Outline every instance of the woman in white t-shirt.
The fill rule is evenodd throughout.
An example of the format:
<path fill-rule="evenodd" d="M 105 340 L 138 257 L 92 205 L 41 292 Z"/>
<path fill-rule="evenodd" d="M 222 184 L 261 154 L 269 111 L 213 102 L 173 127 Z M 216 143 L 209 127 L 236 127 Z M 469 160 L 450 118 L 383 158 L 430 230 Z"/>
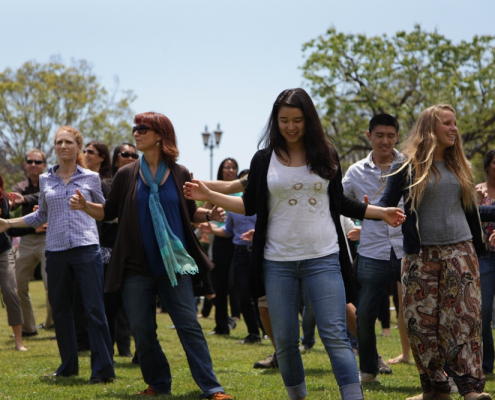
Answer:
<path fill-rule="evenodd" d="M 307 292 L 315 312 L 319 334 L 331 361 L 336 379 L 343 399 L 363 399 L 356 360 L 346 335 L 345 303 L 352 300 L 357 291 L 340 221 L 340 214 L 359 219 L 366 217 L 382 219 L 394 226 L 399 226 L 404 218 L 402 210 L 395 208 L 382 209 L 354 201 L 344 196 L 341 183 L 341 171 L 337 153 L 325 135 L 312 100 L 303 89 L 290 89 L 282 92 L 275 102 L 261 142 L 265 148 L 257 152 L 252 159 L 247 187 L 242 198 L 227 196 L 211 191 L 200 182 L 186 183 L 184 190 L 186 198 L 208 201 L 236 213 L 257 216 L 251 260 L 251 288 L 255 297 L 263 296 L 266 292 L 280 369 L 290 400 L 305 399 L 307 394 L 304 371 L 299 349 L 299 325 L 298 312 L 300 295 L 303 287 Z"/>

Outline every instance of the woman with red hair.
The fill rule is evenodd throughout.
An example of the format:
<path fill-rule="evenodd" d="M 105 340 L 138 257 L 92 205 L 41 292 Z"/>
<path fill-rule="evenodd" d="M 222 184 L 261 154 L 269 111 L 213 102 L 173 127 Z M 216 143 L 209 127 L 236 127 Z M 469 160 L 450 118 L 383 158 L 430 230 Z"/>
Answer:
<path fill-rule="evenodd" d="M 170 366 L 157 338 L 155 316 L 155 299 L 157 295 L 166 308 L 174 324 L 186 354 L 192 376 L 203 392 L 202 398 L 215 399 L 232 399 L 218 382 L 215 376 L 207 343 L 197 319 L 193 285 L 199 283 L 213 266 L 203 251 L 192 229 L 191 222 L 204 222 L 211 219 L 224 220 L 225 212 L 221 209 L 207 210 L 196 206 L 195 201 L 187 201 L 182 195 L 182 188 L 186 181 L 190 181 L 190 173 L 186 168 L 176 163 L 178 153 L 174 129 L 168 117 L 158 113 L 149 112 L 135 116 L 133 131 L 137 149 L 143 153 L 143 157 L 137 162 L 123 166 L 116 172 L 106 203 L 102 205 L 87 201 L 83 194 L 74 195 L 70 201 L 72 210 L 81 210 L 98 220 L 119 220 L 119 229 L 108 269 L 105 290 L 109 292 L 121 290 L 124 306 L 131 325 L 143 378 L 149 387 L 137 394 L 144 395 L 170 394 L 172 381 Z"/>

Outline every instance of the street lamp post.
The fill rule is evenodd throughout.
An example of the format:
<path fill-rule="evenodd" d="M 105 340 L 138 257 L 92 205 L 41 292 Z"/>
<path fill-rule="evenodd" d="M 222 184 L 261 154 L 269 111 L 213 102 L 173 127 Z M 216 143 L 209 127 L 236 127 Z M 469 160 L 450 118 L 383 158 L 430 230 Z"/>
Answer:
<path fill-rule="evenodd" d="M 219 147 L 219 145 L 223 131 L 220 130 L 220 124 L 218 124 L 217 129 L 213 131 L 213 135 L 209 132 L 207 126 L 205 126 L 205 132 L 202 133 L 205 149 L 210 148 L 210 180 L 213 180 L 213 151 L 215 147 Z"/>

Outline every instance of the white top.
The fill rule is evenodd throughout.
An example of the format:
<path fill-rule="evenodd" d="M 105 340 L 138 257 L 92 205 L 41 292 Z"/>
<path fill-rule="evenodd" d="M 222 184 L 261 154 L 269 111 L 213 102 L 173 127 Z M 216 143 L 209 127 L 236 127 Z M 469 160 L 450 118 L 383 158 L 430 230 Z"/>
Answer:
<path fill-rule="evenodd" d="M 347 197 L 354 198 L 358 201 L 363 201 L 364 195 L 368 196 L 371 205 L 375 205 L 380 201 L 386 182 L 386 177 L 390 171 L 383 173 L 381 169 L 373 163 L 372 152 L 370 152 L 367 157 L 350 166 L 342 181 L 344 193 Z M 357 252 L 364 257 L 380 260 L 390 260 L 390 250 L 392 247 L 398 260 L 403 257 L 403 244 L 402 227 L 393 228 L 382 220 L 377 221 L 366 219 L 362 221 L 360 243 Z M 398 160 L 403 156 L 396 150 L 394 150 L 394 161 Z M 403 204 L 403 199 L 401 199 L 398 205 L 399 208 L 404 209 Z"/>
<path fill-rule="evenodd" d="M 329 197 L 327 192 L 329 181 L 311 172 L 307 166 L 295 167 L 287 167 L 280 163 L 273 152 L 271 158 L 267 176 L 267 180 L 269 195 L 268 203 L 269 211 L 268 225 L 264 255 L 266 259 L 274 261 L 291 261 L 311 259 L 325 256 L 339 251 L 338 239 L 336 229 L 330 213 Z"/>

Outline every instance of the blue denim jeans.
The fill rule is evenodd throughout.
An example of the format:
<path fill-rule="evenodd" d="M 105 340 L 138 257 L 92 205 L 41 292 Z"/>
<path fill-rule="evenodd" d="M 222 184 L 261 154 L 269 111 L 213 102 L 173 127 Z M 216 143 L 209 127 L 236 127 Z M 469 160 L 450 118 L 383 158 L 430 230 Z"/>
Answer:
<path fill-rule="evenodd" d="M 355 357 L 346 334 L 345 291 L 340 269 L 338 253 L 319 258 L 297 261 L 276 261 L 264 260 L 264 281 L 272 324 L 280 371 L 290 399 L 293 400 L 306 397 L 307 393 L 304 370 L 299 349 L 299 321 L 298 314 L 300 298 L 303 288 L 307 293 L 314 310 L 319 334 L 332 363 L 332 368 L 343 399 L 363 399 Z"/>
<path fill-rule="evenodd" d="M 196 306 L 191 279 L 189 275 L 177 276 L 178 285 L 172 287 L 167 276 L 136 276 L 126 278 L 122 289 L 122 296 L 125 310 L 130 322 L 142 373 L 145 382 L 158 393 L 172 393 L 172 378 L 169 364 L 157 338 L 157 332 L 155 301 L 156 295 L 168 311 L 185 352 L 192 377 L 203 392 L 206 397 L 218 392 L 225 392 L 217 380 L 213 370 L 212 362 L 206 340 L 196 315 Z"/>
<path fill-rule="evenodd" d="M 492 329 L 492 319 L 493 301 L 495 293 L 495 252 L 489 252 L 488 255 L 479 258 L 479 262 L 481 283 L 482 309 L 482 328 L 483 350 L 483 355 L 482 368 L 485 373 L 493 373 L 494 365 L 494 347 Z"/>
<path fill-rule="evenodd" d="M 46 267 L 48 286 L 50 287 L 49 296 L 57 338 L 57 342 L 62 362 L 56 373 L 62 376 L 77 375 L 79 370 L 78 359 L 78 351 L 74 321 L 74 280 L 78 281 L 81 290 L 88 330 L 91 353 L 92 378 L 106 379 L 115 377 L 113 363 L 113 347 L 105 313 L 103 298 L 103 263 L 99 245 L 90 245 L 77 247 L 62 251 L 46 251 Z"/>
<path fill-rule="evenodd" d="M 378 372 L 378 354 L 376 345 L 375 322 L 379 307 L 382 300 L 384 291 L 388 290 L 388 286 L 392 280 L 400 281 L 401 271 L 401 261 L 396 258 L 394 250 L 391 249 L 390 260 L 378 260 L 358 255 L 358 280 L 362 286 L 358 294 L 357 309 L 357 320 L 358 348 L 360 364 L 360 371 L 371 374 L 376 376 Z"/>
<path fill-rule="evenodd" d="M 302 344 L 309 348 L 313 347 L 316 341 L 315 336 L 316 321 L 313 308 L 309 299 L 309 298 L 304 290 L 304 306 L 302 314 L 302 326 L 303 336 L 301 340 Z M 357 339 L 351 332 L 347 327 L 347 335 L 353 349 L 357 349 L 358 347 Z"/>

